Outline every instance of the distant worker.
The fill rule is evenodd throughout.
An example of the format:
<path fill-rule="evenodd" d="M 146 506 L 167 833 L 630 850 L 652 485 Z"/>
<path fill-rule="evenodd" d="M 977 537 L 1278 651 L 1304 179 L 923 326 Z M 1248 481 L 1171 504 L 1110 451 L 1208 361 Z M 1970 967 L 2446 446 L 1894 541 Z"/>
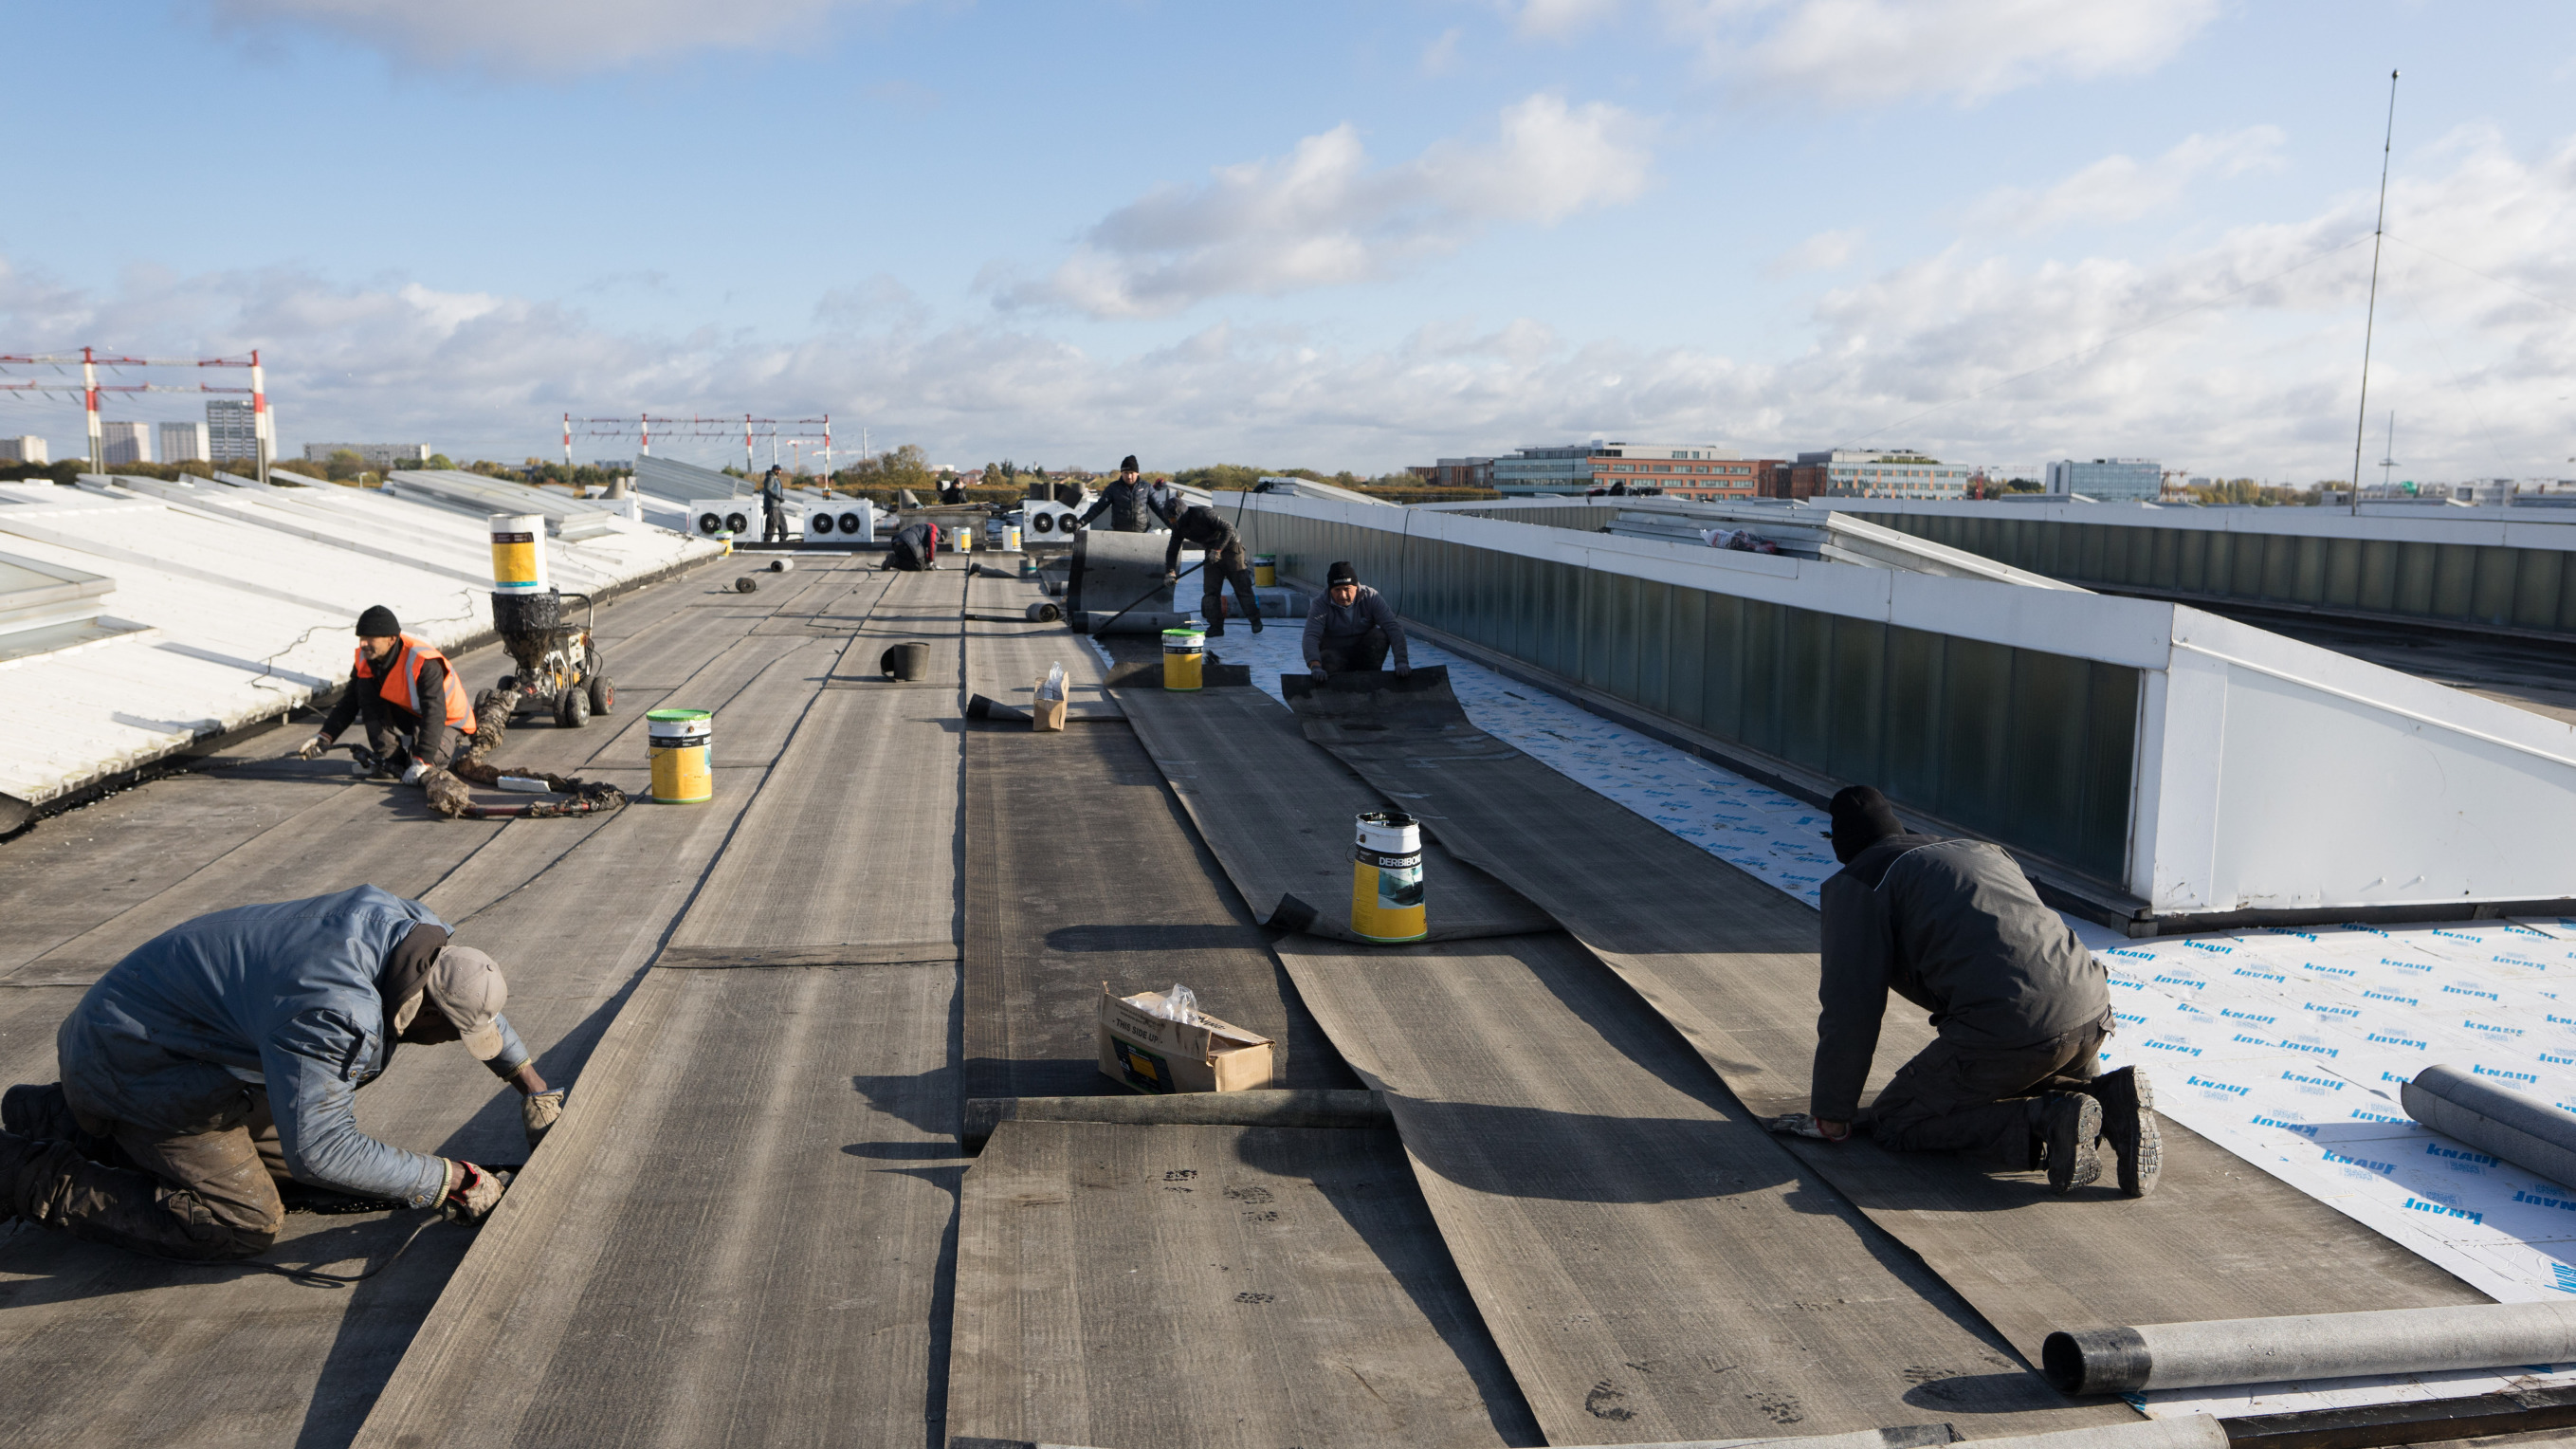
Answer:
<path fill-rule="evenodd" d="M 762 544 L 787 542 L 789 533 L 785 508 L 785 486 L 780 465 L 772 464 L 764 474 L 759 490 L 764 516 Z"/>
<path fill-rule="evenodd" d="M 969 501 L 962 482 L 954 478 L 947 478 L 942 481 L 938 494 L 939 502 L 943 505 L 962 505 Z"/>
<path fill-rule="evenodd" d="M 2116 1156 L 2118 1185 L 2131 1198 L 2151 1192 L 2161 1163 L 2150 1083 L 2136 1067 L 2096 1076 L 2099 1049 L 2114 1029 L 2104 970 L 2058 914 L 2045 905 L 2011 855 L 1993 844 L 1907 832 L 1880 791 L 1856 786 L 1841 790 L 1829 804 L 1832 849 L 1844 868 L 1823 884 L 1821 1007 L 1808 1113 L 1773 1120 L 1772 1129 L 1841 1142 L 1851 1134 L 1891 990 L 1930 1013 L 1939 1038 L 1896 1072 L 1867 1115 L 1877 1145 L 1895 1151 L 1951 1151 L 1996 1171 L 2046 1170 L 2050 1187 L 2062 1195 L 2101 1176 L 2096 1143 L 2107 1138 Z"/>
<path fill-rule="evenodd" d="M 938 544 L 937 532 L 934 526 L 926 523 L 913 523 L 898 530 L 892 535 L 887 556 L 879 568 L 906 571 L 935 570 Z"/>
<path fill-rule="evenodd" d="M 1087 527 L 1105 511 L 1110 516 L 1110 528 L 1119 532 L 1142 533 L 1151 531 L 1153 516 L 1148 504 L 1148 490 L 1141 480 L 1136 456 L 1130 455 L 1121 460 L 1119 477 L 1108 485 L 1099 499 L 1077 521 Z"/>
<path fill-rule="evenodd" d="M 1235 528 L 1211 509 L 1202 505 L 1181 506 L 1177 493 L 1158 498 L 1157 514 L 1172 530 L 1166 553 L 1166 581 L 1177 581 L 1178 556 L 1185 543 L 1203 552 L 1201 611 L 1211 638 L 1225 634 L 1224 590 L 1229 581 L 1253 634 L 1263 630 L 1248 556 Z"/>
<path fill-rule="evenodd" d="M 418 784 L 428 768 L 448 766 L 478 728 L 464 689 L 443 653 L 417 637 L 404 633 L 391 609 L 377 604 L 362 613 L 355 628 L 359 638 L 351 680 L 315 735 L 295 752 L 301 759 L 317 759 L 353 721 L 363 721 L 377 777 L 400 775 L 405 784 Z"/>
<path fill-rule="evenodd" d="M 455 1042 L 522 1094 L 521 1125 L 532 1147 L 561 1115 L 564 1092 L 549 1090 L 502 1011 L 508 992 L 499 967 L 481 951 L 452 944 L 447 926 L 421 905 L 366 885 L 329 896 L 219 911 L 179 925 L 135 949 L 92 985 L 56 1033 L 60 1083 L 11 1087 L 0 1101 L 0 1208 L 78 1237 L 167 1258 L 220 1262 L 267 1250 L 284 1224 L 278 1182 L 288 1180 L 478 1221 L 501 1199 L 504 1180 L 474 1163 L 397 1149 L 362 1132 L 354 1115 L 354 1093 L 385 1072 L 398 1045 Z"/>
<path fill-rule="evenodd" d="M 1394 674 L 1410 675 L 1406 636 L 1396 615 L 1375 589 L 1359 584 L 1352 564 L 1338 561 L 1329 565 L 1326 590 L 1311 607 L 1304 630 L 1303 649 L 1309 672 L 1319 680 L 1340 672 L 1379 670 L 1392 652 Z"/>

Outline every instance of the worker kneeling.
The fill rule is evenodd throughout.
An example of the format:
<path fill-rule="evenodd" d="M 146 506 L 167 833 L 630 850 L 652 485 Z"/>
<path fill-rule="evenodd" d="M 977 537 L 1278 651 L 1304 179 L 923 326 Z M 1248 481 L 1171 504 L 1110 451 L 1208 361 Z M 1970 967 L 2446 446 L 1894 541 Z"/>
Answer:
<path fill-rule="evenodd" d="M 532 1147 L 562 1112 L 563 1092 L 549 1091 L 501 1010 L 508 993 L 500 969 L 484 952 L 450 944 L 448 929 L 421 905 L 364 885 L 332 896 L 221 911 L 179 925 L 137 948 L 91 987 L 57 1032 L 60 1084 L 11 1087 L 0 1104 L 0 1205 L 39 1224 L 152 1255 L 205 1262 L 249 1257 L 270 1248 L 284 1222 L 279 1179 L 441 1211 L 460 1221 L 479 1221 L 501 1198 L 504 1181 L 472 1163 L 404 1151 L 367 1136 L 355 1122 L 354 1093 L 386 1071 L 398 1043 L 457 1042 L 525 1095 L 521 1121 Z"/>
<path fill-rule="evenodd" d="M 362 613 L 355 628 L 359 638 L 351 680 L 318 732 L 295 752 L 301 759 L 317 759 L 353 721 L 363 721 L 377 776 L 400 774 L 405 784 L 419 784 L 430 769 L 449 766 L 477 732 L 478 719 L 444 653 L 402 630 L 391 609 L 377 604 Z"/>
<path fill-rule="evenodd" d="M 1811 1113 L 1775 1119 L 1772 1129 L 1841 1141 L 1851 1132 L 1890 990 L 1930 1012 L 1940 1038 L 1900 1069 L 1878 1096 L 1866 1120 L 1878 1145 L 1896 1151 L 1950 1151 L 2006 1172 L 2046 1169 L 2051 1189 L 2063 1194 L 2100 1177 L 2096 1143 L 2108 1139 L 2117 1159 L 2119 1187 L 2135 1198 L 2153 1189 L 2161 1150 L 2148 1082 L 2134 1067 L 2096 1077 L 2099 1050 L 2113 1029 L 2105 972 L 2004 850 L 1988 843 L 1909 833 L 1878 790 L 1852 786 L 1830 801 L 1832 847 L 1844 868 L 1822 885 L 1822 1002 L 1810 1100 Z"/>

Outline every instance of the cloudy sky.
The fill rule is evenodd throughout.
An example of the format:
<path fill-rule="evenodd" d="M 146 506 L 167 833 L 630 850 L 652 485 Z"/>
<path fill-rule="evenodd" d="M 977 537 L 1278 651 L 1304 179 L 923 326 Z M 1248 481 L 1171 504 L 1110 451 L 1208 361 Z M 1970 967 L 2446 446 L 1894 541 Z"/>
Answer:
<path fill-rule="evenodd" d="M 842 444 L 917 442 L 943 462 L 1306 464 L 1367 470 L 1587 437 L 1722 443 L 1759 456 L 1831 446 L 1915 445 L 1970 464 L 2135 454 L 2202 471 L 2304 482 L 2349 471 L 2388 71 L 2402 68 L 2366 457 L 2375 475 L 2392 409 L 2401 478 L 2576 474 L 2576 6 L 2339 0 L 1415 0 L 1224 5 L 1145 0 L 109 0 L 0 0 L 14 54 L 54 60 L 12 70 L 12 195 L 0 209 L 0 353 L 97 347 L 162 356 L 264 351 L 289 453 L 305 440 L 421 440 L 462 456 L 556 455 L 561 414 L 832 414 Z M 0 427 L 78 449 L 75 406 L 0 397 Z M 198 415 L 159 398 L 129 416 Z"/>

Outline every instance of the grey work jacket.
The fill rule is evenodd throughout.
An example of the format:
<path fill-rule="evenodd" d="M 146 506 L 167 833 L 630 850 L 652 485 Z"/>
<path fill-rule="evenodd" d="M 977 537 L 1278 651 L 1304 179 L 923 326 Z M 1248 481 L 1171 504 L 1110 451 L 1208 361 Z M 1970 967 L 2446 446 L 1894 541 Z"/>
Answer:
<path fill-rule="evenodd" d="M 1329 590 L 1319 593 L 1311 607 L 1303 635 L 1304 657 L 1311 667 L 1320 664 L 1324 647 L 1346 648 L 1375 627 L 1383 629 L 1389 642 L 1391 668 L 1409 668 L 1406 636 L 1396 615 L 1377 590 L 1360 584 L 1350 606 L 1333 603 Z"/>
<path fill-rule="evenodd" d="M 1989 843 L 1907 834 L 1877 841 L 1821 887 L 1822 947 L 1818 1042 L 1811 1085 L 1811 1113 L 1827 1121 L 1851 1121 L 1873 1058 L 1889 991 L 1927 1010 L 1942 1039 L 1960 1047 L 2010 1049 L 2032 1046 L 2107 1017 L 2107 974 L 2057 913 L 2045 905 L 2010 854 Z"/>
<path fill-rule="evenodd" d="M 333 895 L 215 912 L 175 927 L 131 952 L 90 988 L 57 1032 L 63 1086 L 75 1112 L 170 1136 L 213 1130 L 237 1110 L 248 1085 L 265 1087 L 288 1169 L 297 1180 L 362 1195 L 430 1206 L 445 1184 L 441 1159 L 392 1147 L 358 1129 L 353 1094 L 386 1070 L 395 1046 L 378 982 L 396 946 L 419 925 L 444 926 L 427 908 L 367 885 Z M 527 1050 L 504 1018 L 499 1020 L 504 1050 L 487 1066 L 508 1076 L 529 1060 Z"/>

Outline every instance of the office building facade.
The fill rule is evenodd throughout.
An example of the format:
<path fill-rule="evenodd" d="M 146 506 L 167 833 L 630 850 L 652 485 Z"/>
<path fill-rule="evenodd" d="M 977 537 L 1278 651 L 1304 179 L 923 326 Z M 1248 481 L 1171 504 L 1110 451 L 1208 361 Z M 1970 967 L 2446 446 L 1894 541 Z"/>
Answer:
<path fill-rule="evenodd" d="M 2058 460 L 2048 464 L 2045 491 L 2053 497 L 2081 496 L 2103 502 L 2155 502 L 2162 491 L 2162 466 L 2153 460 L 2131 459 Z"/>
<path fill-rule="evenodd" d="M 139 422 L 101 421 L 101 458 L 92 460 L 93 466 L 114 466 L 120 464 L 149 463 L 153 461 L 150 425 Z"/>
<path fill-rule="evenodd" d="M 179 422 L 164 422 L 157 425 L 160 462 L 173 464 L 190 461 L 210 461 L 206 424 L 191 421 Z"/>
<path fill-rule="evenodd" d="M 1963 465 L 1946 464 L 1911 450 L 1880 451 L 1840 449 L 1801 453 L 1790 470 L 1793 497 L 1831 496 L 1936 499 L 1962 499 L 1967 496 L 1973 470 Z M 1794 491 L 1803 482 L 1806 492 Z"/>
<path fill-rule="evenodd" d="M 1508 496 L 1574 495 L 1624 482 L 1631 488 L 1741 488 L 1743 497 L 1754 491 L 1753 465 L 1740 459 L 1734 449 L 1712 444 L 1644 445 L 1613 441 L 1556 447 L 1532 447 L 1492 459 L 1492 487 Z M 1720 465 L 1731 465 L 1740 471 L 1719 472 Z"/>
<path fill-rule="evenodd" d="M 208 457 L 215 462 L 255 462 L 260 454 L 255 415 L 251 403 L 240 401 L 216 400 L 208 402 L 206 426 Z"/>
<path fill-rule="evenodd" d="M 33 434 L 13 437 L 0 437 L 0 462 L 31 464 L 45 464 L 50 462 L 48 445 L 45 438 Z"/>
<path fill-rule="evenodd" d="M 426 444 L 309 443 L 304 446 L 303 457 L 307 462 L 326 463 L 337 453 L 345 451 L 354 453 L 369 467 L 381 470 L 423 467 L 432 452 Z"/>

